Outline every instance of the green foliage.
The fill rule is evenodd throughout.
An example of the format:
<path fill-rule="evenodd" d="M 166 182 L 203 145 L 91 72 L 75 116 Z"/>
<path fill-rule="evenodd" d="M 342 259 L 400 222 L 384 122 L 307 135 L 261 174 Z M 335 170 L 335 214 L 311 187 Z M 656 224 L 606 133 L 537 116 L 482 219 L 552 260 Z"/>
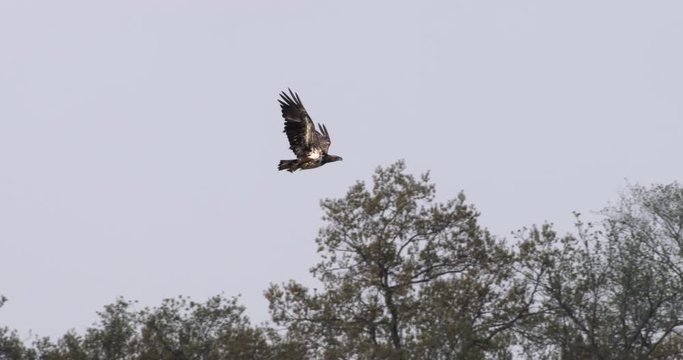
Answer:
<path fill-rule="evenodd" d="M 79 335 L 72 331 L 68 331 L 63 337 L 59 339 L 57 343 L 52 343 L 49 338 L 43 338 L 34 342 L 34 346 L 40 356 L 40 360 L 86 360 L 95 358 L 99 358 L 94 354 L 90 354 L 83 346 L 83 340 Z"/>
<path fill-rule="evenodd" d="M 83 345 L 90 355 L 96 359 L 121 360 L 132 359 L 135 353 L 136 333 L 136 315 L 132 308 L 135 303 L 122 299 L 118 299 L 115 303 L 105 306 L 104 310 L 98 313 L 100 320 L 99 326 L 88 329 L 84 340 Z"/>
<path fill-rule="evenodd" d="M 520 247 L 526 251 L 528 275 L 540 277 L 541 315 L 525 324 L 526 351 L 535 356 L 544 349 L 548 358 L 575 359 L 678 359 L 683 357 L 683 243 L 683 190 L 675 183 L 668 186 L 632 187 L 616 206 L 606 208 L 603 212 L 607 217 L 598 229 L 592 225 L 577 221 L 577 234 L 559 237 L 547 226 L 520 233 L 523 242 Z"/>
<path fill-rule="evenodd" d="M 32 349 L 27 348 L 19 337 L 16 331 L 13 331 L 6 327 L 0 327 L 0 360 L 30 360 L 35 359 L 36 355 Z M 7 299 L 4 295 L 0 295 L 0 309 L 6 303 Z"/>
<path fill-rule="evenodd" d="M 81 335 L 71 330 L 59 339 L 37 338 L 28 347 L 15 331 L 0 327 L 0 360 L 77 360 L 364 359 L 512 359 L 514 352 L 527 359 L 587 360 L 683 359 L 683 189 L 676 183 L 649 187 L 631 186 L 618 203 L 603 210 L 604 220 L 597 224 L 584 223 L 578 213 L 575 233 L 559 236 L 549 224 L 518 231 L 514 242 L 505 244 L 479 225 L 477 211 L 461 194 L 444 202 L 437 201 L 435 187 L 427 174 L 416 177 L 406 173 L 403 161 L 375 171 L 371 187 L 359 181 L 341 198 L 321 201 L 325 223 L 316 240 L 320 261 L 310 269 L 323 288 L 310 290 L 294 280 L 270 287 L 266 292 L 274 328 L 251 324 L 237 298 L 213 297 L 202 303 L 183 297 L 163 300 L 159 307 L 135 310 L 135 302 L 119 299 L 98 312 L 99 321 Z M 7 301 L 0 295 L 0 307 Z"/>
<path fill-rule="evenodd" d="M 134 302 L 118 299 L 115 303 L 105 306 L 103 311 L 98 312 L 99 321 L 86 331 L 83 337 L 71 331 L 54 343 L 47 337 L 34 340 L 32 348 L 27 348 L 14 332 L 10 332 L 6 329 L 0 329 L 0 360 L 106 360 L 123 359 L 148 360 L 171 359 L 175 360 L 192 359 L 210 360 L 235 359 L 301 359 L 301 349 L 294 344 L 284 342 L 269 328 L 252 326 L 244 313 L 244 307 L 239 305 L 236 298 L 228 299 L 216 295 L 202 304 L 181 296 L 177 298 L 163 300 L 162 305 L 156 308 L 134 309 Z"/>
<path fill-rule="evenodd" d="M 36 359 L 35 351 L 26 347 L 18 336 L 16 331 L 10 331 L 7 327 L 2 327 L 0 330 L 0 360 L 31 360 Z"/>
<path fill-rule="evenodd" d="M 139 359 L 231 359 L 253 359 L 268 358 L 268 344 L 263 330 L 251 327 L 247 318 L 243 315 L 244 307 L 238 304 L 235 298 L 229 300 L 219 296 L 211 297 L 206 303 L 197 303 L 183 297 L 165 300 L 159 308 L 143 310 L 140 315 L 142 319 L 141 337 L 139 341 Z"/>
<path fill-rule="evenodd" d="M 462 358 L 475 359 L 499 353 L 506 357 L 511 338 L 500 333 L 527 314 L 530 296 L 524 283 L 515 278 L 515 256 L 477 223 L 478 214 L 472 206 L 465 203 L 464 195 L 442 203 L 435 201 L 435 188 L 426 173 L 417 179 L 405 172 L 404 162 L 398 162 L 387 168 L 378 168 L 373 177 L 372 191 L 362 182 L 354 184 L 343 199 L 328 199 L 321 202 L 328 225 L 321 230 L 317 242 L 322 260 L 310 270 L 323 284 L 324 291 L 312 292 L 293 281 L 281 286 L 273 285 L 267 292 L 273 322 L 287 327 L 289 338 L 306 344 L 310 357 L 335 359 L 357 356 L 361 358 L 420 358 L 441 359 Z"/>

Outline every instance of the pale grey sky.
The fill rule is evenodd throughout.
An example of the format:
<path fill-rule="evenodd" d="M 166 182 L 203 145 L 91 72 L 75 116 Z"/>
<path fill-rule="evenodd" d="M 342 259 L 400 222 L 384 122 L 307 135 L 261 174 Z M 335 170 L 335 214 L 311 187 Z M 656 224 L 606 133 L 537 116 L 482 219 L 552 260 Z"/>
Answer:
<path fill-rule="evenodd" d="M 683 1 L 202 1 L 148 0 L 90 1 L 0 1 L 0 292 L 11 300 L 0 310 L 0 325 L 54 337 L 71 328 L 81 330 L 96 320 L 95 312 L 120 295 L 154 307 L 163 298 L 184 294 L 199 300 L 218 293 L 240 295 L 254 321 L 267 320 L 267 305 L 262 295 L 269 283 L 294 279 L 310 283 L 308 268 L 317 261 L 313 240 L 321 223 L 320 198 L 342 196 L 356 179 L 368 179 L 374 168 L 404 158 L 411 173 L 431 170 L 441 199 L 452 198 L 462 189 L 482 213 L 482 222 L 499 236 L 524 226 L 551 221 L 569 230 L 572 211 L 598 210 L 629 182 L 669 182 L 683 179 Z M 276 94 L 289 86 L 298 92 L 315 121 L 326 123 L 333 140 L 331 151 L 345 159 L 313 171 L 290 174 L 276 171 L 277 161 L 291 157 L 283 131 Z"/>

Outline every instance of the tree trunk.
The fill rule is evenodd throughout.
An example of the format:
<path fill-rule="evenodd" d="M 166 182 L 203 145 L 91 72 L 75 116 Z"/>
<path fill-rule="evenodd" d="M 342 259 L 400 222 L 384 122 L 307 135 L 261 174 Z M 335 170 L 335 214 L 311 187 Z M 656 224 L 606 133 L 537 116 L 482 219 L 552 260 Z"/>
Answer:
<path fill-rule="evenodd" d="M 393 302 L 393 294 L 390 289 L 386 289 L 384 295 L 385 299 L 385 303 L 389 311 L 390 315 L 390 336 L 392 344 L 394 348 L 399 353 L 401 349 L 401 337 L 399 331 L 399 321 L 398 317 L 399 315 L 395 305 Z"/>

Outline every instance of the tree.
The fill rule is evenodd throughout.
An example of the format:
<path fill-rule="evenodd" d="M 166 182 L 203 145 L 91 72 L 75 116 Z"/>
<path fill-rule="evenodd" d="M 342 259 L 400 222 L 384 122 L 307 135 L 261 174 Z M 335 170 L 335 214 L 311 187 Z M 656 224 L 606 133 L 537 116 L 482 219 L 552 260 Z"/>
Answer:
<path fill-rule="evenodd" d="M 602 210 L 603 220 L 595 224 L 584 222 L 578 213 L 575 232 L 560 237 L 549 224 L 518 231 L 517 241 L 507 245 L 479 225 L 477 209 L 466 203 L 463 194 L 444 202 L 437 201 L 435 188 L 427 174 L 416 177 L 406 173 L 403 161 L 375 170 L 371 188 L 359 181 L 341 198 L 321 201 L 325 223 L 316 240 L 320 260 L 310 271 L 321 284 L 321 290 L 307 288 L 295 281 L 270 286 L 266 293 L 274 327 L 252 325 L 237 298 L 214 297 L 201 304 L 183 296 L 165 300 L 157 307 L 134 310 L 135 302 L 119 299 L 99 313 L 99 321 L 80 335 L 71 330 L 55 342 L 47 338 L 36 338 L 29 347 L 9 328 L 0 328 L 0 360 L 255 359 L 512 359 L 514 350 L 521 349 L 528 359 L 567 360 L 598 360 L 683 359 L 683 189 L 677 184 L 630 187 L 617 203 Z M 7 300 L 0 295 L 0 308 Z"/>
<path fill-rule="evenodd" d="M 15 331 L 11 331 L 6 327 L 2 327 L 0 330 L 0 360 L 32 360 L 36 358 L 35 351 L 25 346 Z"/>
<path fill-rule="evenodd" d="M 676 183 L 669 185 L 658 185 L 648 188 L 637 186 L 630 188 L 617 205 L 606 208 L 603 213 L 606 217 L 597 230 L 594 225 L 577 220 L 577 234 L 559 237 L 548 225 L 520 234 L 524 241 L 520 247 L 525 250 L 529 273 L 541 278 L 542 314 L 526 324 L 528 330 L 525 334 L 527 350 L 536 354 L 544 349 L 546 358 L 573 359 L 677 359 L 683 357 L 683 194 L 683 190 Z"/>
<path fill-rule="evenodd" d="M 252 327 L 244 314 L 244 307 L 238 304 L 236 298 L 226 299 L 221 296 L 214 296 L 204 303 L 198 303 L 183 297 L 164 300 L 160 307 L 153 309 L 147 309 L 140 313 L 142 326 L 139 344 L 139 359 L 202 359 L 206 360 L 217 359 L 265 359 L 271 356 L 267 330 Z"/>
<path fill-rule="evenodd" d="M 325 288 L 322 292 L 310 290 L 293 281 L 280 286 L 273 284 L 267 292 L 273 322 L 286 327 L 288 339 L 305 345 L 311 358 L 420 358 L 441 359 L 462 358 L 475 359 L 490 356 L 507 358 L 511 338 L 504 332 L 527 314 L 533 298 L 525 282 L 515 276 L 515 256 L 477 223 L 478 214 L 472 206 L 465 203 L 464 194 L 443 203 L 435 202 L 435 187 L 425 173 L 417 179 L 405 172 L 405 164 L 400 161 L 386 168 L 378 168 L 374 174 L 372 190 L 368 190 L 363 182 L 355 183 L 343 199 L 326 199 L 321 202 L 327 224 L 320 232 L 316 241 L 322 260 L 310 270 Z"/>
<path fill-rule="evenodd" d="M 35 351 L 39 354 L 38 358 L 42 360 L 87 360 L 97 358 L 94 356 L 89 356 L 83 346 L 83 338 L 72 330 L 69 331 L 58 340 L 57 343 L 53 343 L 49 338 L 43 338 L 38 340 L 33 343 Z"/>
<path fill-rule="evenodd" d="M 12 331 L 6 327 L 0 327 L 0 360 L 30 360 L 35 359 L 36 356 L 35 351 L 26 347 L 19 337 L 16 331 Z M 6 303 L 7 299 L 4 295 L 0 295 L 0 309 Z"/>
<path fill-rule="evenodd" d="M 134 358 L 137 333 L 137 328 L 136 315 L 133 309 L 134 302 L 119 298 L 115 303 L 105 306 L 103 311 L 99 312 L 100 320 L 99 326 L 88 328 L 83 342 L 83 346 L 89 354 L 88 358 L 111 360 L 125 360 Z"/>
<path fill-rule="evenodd" d="M 186 359 L 216 360 L 223 359 L 303 359 L 302 351 L 297 345 L 282 341 L 274 331 L 266 327 L 252 326 L 244 313 L 244 307 L 239 304 L 236 298 L 227 299 L 222 296 L 214 296 L 202 304 L 180 295 L 178 298 L 165 299 L 159 307 L 134 310 L 135 303 L 121 298 L 98 313 L 100 319 L 81 336 L 71 330 L 55 342 L 48 338 L 40 338 L 32 342 L 33 347 L 26 347 L 16 334 L 6 329 L 0 329 L 0 360 L 104 360 L 127 359 L 181 360 Z"/>

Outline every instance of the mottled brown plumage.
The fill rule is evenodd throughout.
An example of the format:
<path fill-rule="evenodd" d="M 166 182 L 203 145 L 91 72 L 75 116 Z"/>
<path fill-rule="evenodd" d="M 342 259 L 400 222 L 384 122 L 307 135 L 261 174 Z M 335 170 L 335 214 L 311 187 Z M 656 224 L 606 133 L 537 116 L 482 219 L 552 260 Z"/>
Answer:
<path fill-rule="evenodd" d="M 297 157 L 297 159 L 289 160 L 281 160 L 278 166 L 278 170 L 286 170 L 292 172 L 300 170 L 316 168 L 330 162 L 339 161 L 343 159 L 338 156 L 327 154 L 331 143 L 329 133 L 325 125 L 318 124 L 318 129 L 316 130 L 314 123 L 304 107 L 297 93 L 292 92 L 292 90 L 288 88 L 289 93 L 281 92 L 279 101 L 285 122 L 284 131 L 286 133 L 291 149 Z"/>

